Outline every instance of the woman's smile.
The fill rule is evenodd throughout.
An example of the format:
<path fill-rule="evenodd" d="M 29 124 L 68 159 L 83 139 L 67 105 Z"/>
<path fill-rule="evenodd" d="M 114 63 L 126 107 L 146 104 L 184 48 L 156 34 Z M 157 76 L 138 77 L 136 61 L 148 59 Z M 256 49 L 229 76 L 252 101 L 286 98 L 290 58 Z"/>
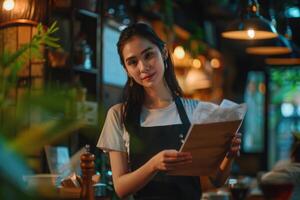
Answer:
<path fill-rule="evenodd" d="M 144 81 L 149 81 L 153 78 L 156 73 L 155 72 L 150 74 L 149 74 L 142 77 L 141 80 Z"/>

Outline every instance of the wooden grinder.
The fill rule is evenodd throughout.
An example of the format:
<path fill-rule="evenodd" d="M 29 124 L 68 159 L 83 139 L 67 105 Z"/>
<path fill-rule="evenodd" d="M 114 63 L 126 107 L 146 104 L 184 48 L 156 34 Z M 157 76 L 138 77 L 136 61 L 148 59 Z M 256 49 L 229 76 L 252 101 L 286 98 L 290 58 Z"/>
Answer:
<path fill-rule="evenodd" d="M 95 173 L 95 163 L 94 165 L 95 156 L 91 153 L 90 152 L 90 146 L 88 145 L 85 146 L 86 152 L 82 154 L 80 158 L 81 162 L 80 164 L 82 172 L 82 182 L 81 195 L 80 193 L 81 199 L 88 200 L 94 200 L 94 190 L 93 186 L 92 177 Z"/>

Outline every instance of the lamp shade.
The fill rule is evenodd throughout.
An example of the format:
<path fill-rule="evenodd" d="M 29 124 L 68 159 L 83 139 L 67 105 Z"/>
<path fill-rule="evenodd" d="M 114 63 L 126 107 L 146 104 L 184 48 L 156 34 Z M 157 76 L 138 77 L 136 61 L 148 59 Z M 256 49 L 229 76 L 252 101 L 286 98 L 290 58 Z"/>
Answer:
<path fill-rule="evenodd" d="M 277 32 L 275 28 L 269 21 L 264 18 L 260 16 L 254 16 L 249 18 L 236 20 L 230 24 L 226 30 L 222 33 L 222 37 L 230 39 L 247 40 L 255 40 L 266 39 L 275 38 L 278 36 Z"/>
<path fill-rule="evenodd" d="M 290 54 L 286 55 L 275 56 L 271 56 L 265 59 L 265 63 L 269 65 L 281 66 L 290 65 L 300 65 L 300 52 L 299 48 L 292 43 L 291 44 L 292 48 L 292 52 Z"/>
<path fill-rule="evenodd" d="M 265 60 L 266 64 L 271 65 L 300 65 L 300 58 L 266 58 Z"/>
<path fill-rule="evenodd" d="M 270 40 L 269 44 L 261 46 L 255 46 L 246 48 L 246 52 L 250 54 L 261 55 L 275 55 L 284 54 L 288 54 L 292 52 L 292 48 L 290 43 L 288 39 L 281 35 L 278 36 L 278 37 L 271 40 Z"/>
<path fill-rule="evenodd" d="M 47 8 L 48 2 L 45 0 L 10 0 L 14 2 L 14 7 L 10 10 L 6 10 L 3 6 L 6 0 L 0 0 L 0 27 L 1 27 L 12 24 L 26 24 L 35 25 L 38 23 L 36 22 L 41 22 L 45 21 L 45 19 L 47 12 Z"/>

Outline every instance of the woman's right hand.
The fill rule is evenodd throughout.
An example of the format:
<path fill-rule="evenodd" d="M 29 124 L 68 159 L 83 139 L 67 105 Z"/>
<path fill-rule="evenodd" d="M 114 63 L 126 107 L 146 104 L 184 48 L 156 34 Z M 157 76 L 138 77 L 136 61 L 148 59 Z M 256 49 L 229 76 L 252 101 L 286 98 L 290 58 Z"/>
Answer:
<path fill-rule="evenodd" d="M 178 167 L 192 162 L 192 157 L 191 153 L 187 152 L 179 152 L 176 150 L 170 149 L 172 150 L 164 150 L 160 152 L 153 157 L 152 156 L 151 162 L 154 170 L 157 171 L 168 171 L 176 169 Z"/>

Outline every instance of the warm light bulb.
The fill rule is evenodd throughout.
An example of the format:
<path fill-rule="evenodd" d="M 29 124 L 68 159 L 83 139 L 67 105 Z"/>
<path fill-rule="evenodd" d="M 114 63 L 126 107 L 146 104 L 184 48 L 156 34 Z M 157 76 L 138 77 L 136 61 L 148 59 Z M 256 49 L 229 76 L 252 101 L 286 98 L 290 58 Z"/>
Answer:
<path fill-rule="evenodd" d="M 193 59 L 192 63 L 193 67 L 197 68 L 201 68 L 201 61 L 198 59 Z"/>
<path fill-rule="evenodd" d="M 8 11 L 12 10 L 13 9 L 15 5 L 14 0 L 5 0 L 3 3 L 3 8 Z"/>
<path fill-rule="evenodd" d="M 180 59 L 184 58 L 185 54 L 185 52 L 182 46 L 178 46 L 174 49 L 174 53 L 177 58 Z"/>
<path fill-rule="evenodd" d="M 221 64 L 219 60 L 220 59 L 214 58 L 210 61 L 211 66 L 216 69 L 219 68 L 220 68 Z"/>
<path fill-rule="evenodd" d="M 247 32 L 248 37 L 252 39 L 255 37 L 255 31 L 252 29 L 248 29 Z"/>

